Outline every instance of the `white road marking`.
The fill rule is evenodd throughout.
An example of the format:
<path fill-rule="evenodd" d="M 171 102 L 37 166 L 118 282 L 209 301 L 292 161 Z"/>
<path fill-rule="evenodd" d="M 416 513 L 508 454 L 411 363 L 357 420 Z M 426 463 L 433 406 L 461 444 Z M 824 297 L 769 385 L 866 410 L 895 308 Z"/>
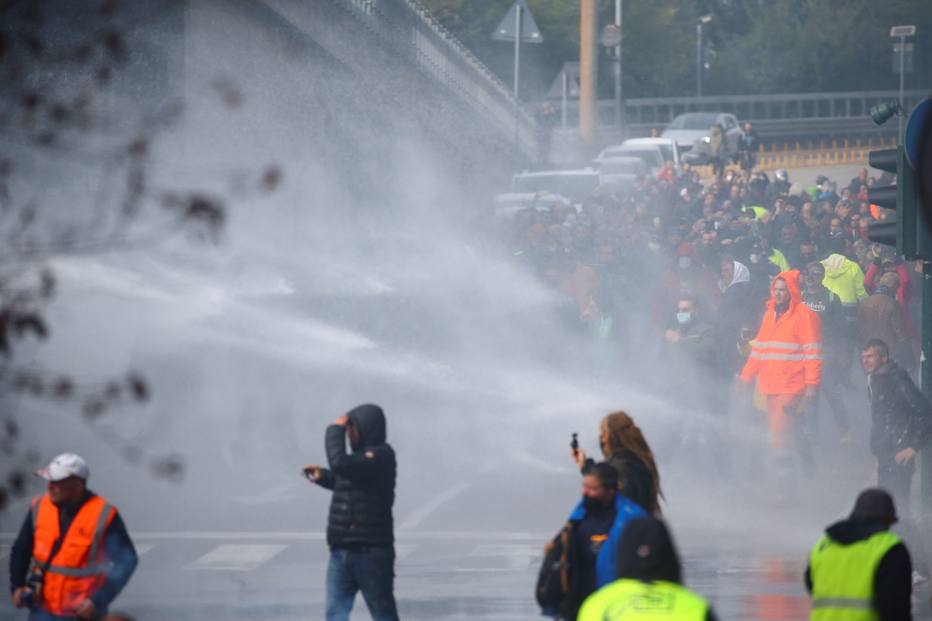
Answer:
<path fill-rule="evenodd" d="M 440 494 L 411 513 L 399 526 L 399 530 L 412 530 L 417 528 L 421 523 L 441 506 L 454 498 L 470 487 L 469 483 L 462 482 L 452 487 Z"/>
<path fill-rule="evenodd" d="M 248 571 L 256 569 L 284 550 L 288 546 L 275 544 L 221 544 L 188 566 L 188 569 L 201 570 L 217 570 Z"/>
<path fill-rule="evenodd" d="M 526 569 L 541 558 L 543 542 L 539 545 L 517 544 L 484 544 L 476 546 L 469 554 L 470 557 L 493 557 L 504 558 L 509 569 Z"/>
<path fill-rule="evenodd" d="M 156 545 L 153 543 L 142 543 L 138 544 L 134 544 L 136 551 L 138 556 L 141 556 L 152 550 Z"/>

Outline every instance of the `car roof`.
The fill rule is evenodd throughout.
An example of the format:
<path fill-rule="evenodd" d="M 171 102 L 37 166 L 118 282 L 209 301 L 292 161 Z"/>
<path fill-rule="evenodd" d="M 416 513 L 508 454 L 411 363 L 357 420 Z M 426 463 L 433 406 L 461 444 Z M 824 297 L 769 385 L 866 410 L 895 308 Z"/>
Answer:
<path fill-rule="evenodd" d="M 527 177 L 544 176 L 563 175 L 567 176 L 576 175 L 582 176 L 587 175 L 597 175 L 599 172 L 591 168 L 587 168 L 583 169 L 563 170 L 531 171 L 527 171 L 514 175 L 517 177 Z"/>
<path fill-rule="evenodd" d="M 639 145 L 675 145 L 676 143 L 674 139 L 661 137 L 647 137 L 643 138 L 633 138 L 625 140 L 620 146 L 624 146 L 628 145 L 632 146 Z"/>

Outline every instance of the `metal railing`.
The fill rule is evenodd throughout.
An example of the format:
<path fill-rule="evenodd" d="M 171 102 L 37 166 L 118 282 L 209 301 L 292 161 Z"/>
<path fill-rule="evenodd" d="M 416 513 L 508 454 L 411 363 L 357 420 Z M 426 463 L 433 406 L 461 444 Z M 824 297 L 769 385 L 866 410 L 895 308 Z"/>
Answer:
<path fill-rule="evenodd" d="M 383 43 L 403 57 L 410 60 L 430 77 L 442 84 L 492 125 L 503 137 L 513 141 L 518 149 L 526 156 L 534 156 L 536 147 L 535 121 L 513 97 L 510 91 L 494 74 L 437 21 L 415 0 L 334 0 L 349 7 L 358 19 L 363 20 L 369 30 L 380 37 Z"/>
<path fill-rule="evenodd" d="M 792 135 L 833 136 L 876 134 L 895 132 L 895 123 L 880 130 L 869 120 L 869 109 L 878 103 L 898 98 L 898 91 L 863 91 L 828 93 L 792 93 L 788 94 L 653 98 L 633 98 L 625 101 L 626 125 L 627 133 L 632 136 L 648 135 L 652 129 L 661 130 L 678 115 L 689 112 L 725 112 L 734 114 L 740 121 L 751 121 L 764 138 Z M 614 100 L 599 100 L 597 110 L 598 124 L 603 130 L 614 126 Z M 914 90 L 904 92 L 904 108 L 908 111 L 920 101 L 929 95 L 928 91 Z M 567 103 L 567 127 L 578 126 L 578 101 L 570 99 Z"/>
<path fill-rule="evenodd" d="M 769 95 L 742 95 L 629 99 L 625 101 L 626 119 L 633 124 L 667 124 L 677 115 L 689 112 L 721 112 L 732 113 L 740 120 L 760 121 L 806 119 L 829 119 L 866 117 L 870 107 L 878 103 L 898 99 L 898 91 L 864 91 L 854 92 L 773 94 Z M 909 110 L 922 99 L 928 96 L 928 92 L 920 90 L 904 92 L 904 109 Z M 611 101 L 599 102 L 610 109 L 615 104 Z"/>

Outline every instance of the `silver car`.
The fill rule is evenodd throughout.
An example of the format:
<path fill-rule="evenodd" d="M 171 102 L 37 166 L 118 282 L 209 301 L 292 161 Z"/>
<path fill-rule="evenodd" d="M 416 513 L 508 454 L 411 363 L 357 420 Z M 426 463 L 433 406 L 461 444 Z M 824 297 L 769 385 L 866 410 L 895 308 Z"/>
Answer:
<path fill-rule="evenodd" d="M 696 143 L 708 137 L 711 126 L 717 124 L 721 126 L 725 141 L 725 150 L 728 155 L 737 154 L 740 140 L 744 133 L 735 116 L 729 113 L 699 112 L 680 114 L 675 117 L 660 136 L 675 140 L 681 151 L 687 151 L 693 148 Z"/>

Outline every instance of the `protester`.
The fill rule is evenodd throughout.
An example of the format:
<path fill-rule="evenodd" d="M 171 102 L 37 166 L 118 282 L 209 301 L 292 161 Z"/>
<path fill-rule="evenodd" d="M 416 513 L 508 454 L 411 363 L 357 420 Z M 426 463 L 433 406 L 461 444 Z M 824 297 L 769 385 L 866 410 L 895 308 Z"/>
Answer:
<path fill-rule="evenodd" d="M 18 608 L 30 608 L 30 621 L 45 621 L 77 619 L 92 620 L 107 614 L 108 607 L 128 583 L 138 563 L 138 557 L 121 516 L 113 505 L 87 488 L 89 469 L 84 459 L 73 453 L 62 453 L 35 474 L 47 481 L 47 494 L 34 498 L 10 553 L 9 573 L 13 605 Z"/>
<path fill-rule="evenodd" d="M 365 404 L 336 419 L 326 430 L 325 443 L 329 469 L 314 465 L 304 467 L 305 475 L 319 486 L 332 491 L 327 530 L 327 541 L 330 551 L 326 582 L 326 620 L 343 621 L 348 619 L 357 592 L 361 591 L 373 621 L 397 621 L 398 617 L 393 589 L 395 560 L 392 510 L 396 475 L 396 458 L 392 447 L 386 443 L 386 417 L 378 405 Z M 353 453 L 346 453 L 347 438 Z"/>
<path fill-rule="evenodd" d="M 607 461 L 618 472 L 618 490 L 625 496 L 639 505 L 650 514 L 660 515 L 659 499 L 663 497 L 660 485 L 660 479 L 653 454 L 641 431 L 628 414 L 622 411 L 618 411 L 603 418 L 600 424 L 600 446 L 603 454 Z M 585 453 L 581 448 L 571 454 L 582 469 L 593 460 L 587 458 Z"/>
<path fill-rule="evenodd" d="M 805 585 L 812 598 L 811 620 L 873 618 L 883 621 L 911 621 L 912 568 L 909 552 L 898 536 L 888 530 L 898 520 L 893 498 L 884 489 L 868 489 L 861 492 L 849 517 L 830 526 L 811 552 L 805 575 Z"/>
<path fill-rule="evenodd" d="M 805 278 L 805 287 L 802 292 L 802 302 L 819 317 L 822 342 L 823 365 L 820 392 L 831 410 L 840 433 L 841 442 L 848 442 L 850 426 L 842 389 L 846 375 L 850 373 L 850 335 L 845 333 L 847 326 L 840 301 L 836 295 L 828 290 L 823 284 L 825 269 L 821 262 L 813 261 L 806 267 Z M 818 412 L 819 400 L 813 402 L 814 410 Z M 816 417 L 812 417 L 811 422 L 815 423 Z"/>
<path fill-rule="evenodd" d="M 911 368 L 913 360 L 907 331 L 903 321 L 903 313 L 896 299 L 896 292 L 899 286 L 899 278 L 896 272 L 888 272 L 881 277 L 874 293 L 860 303 L 858 309 L 858 326 L 861 342 L 865 343 L 872 340 L 880 340 L 886 343 L 894 359 L 907 368 Z"/>
<path fill-rule="evenodd" d="M 792 465 L 790 450 L 797 417 L 808 410 L 816 397 L 821 378 L 821 336 L 818 316 L 802 303 L 799 285 L 799 272 L 794 270 L 779 274 L 772 285 L 772 296 L 765 311 L 756 337 L 751 343 L 750 356 L 740 375 L 741 381 L 748 383 L 757 378 L 759 391 L 766 396 L 770 447 L 777 475 L 787 485 Z"/>
<path fill-rule="evenodd" d="M 682 621 L 713 621 L 717 618 L 706 600 L 683 586 L 682 566 L 670 533 L 662 521 L 652 517 L 638 517 L 627 524 L 619 542 L 617 580 L 601 588 L 584 602 L 578 617 L 578 621 L 623 621 L 627 619 Z"/>
<path fill-rule="evenodd" d="M 544 548 L 545 556 L 551 553 L 555 545 L 565 546 L 560 553 L 568 560 L 565 577 L 567 587 L 558 609 L 545 608 L 544 614 L 570 620 L 576 619 L 578 610 L 584 600 L 599 587 L 609 583 L 616 578 L 618 544 L 628 521 L 645 515 L 644 509 L 617 492 L 618 480 L 615 468 L 604 462 L 587 464 L 583 470 L 582 499 L 572 512 L 562 532 Z"/>

